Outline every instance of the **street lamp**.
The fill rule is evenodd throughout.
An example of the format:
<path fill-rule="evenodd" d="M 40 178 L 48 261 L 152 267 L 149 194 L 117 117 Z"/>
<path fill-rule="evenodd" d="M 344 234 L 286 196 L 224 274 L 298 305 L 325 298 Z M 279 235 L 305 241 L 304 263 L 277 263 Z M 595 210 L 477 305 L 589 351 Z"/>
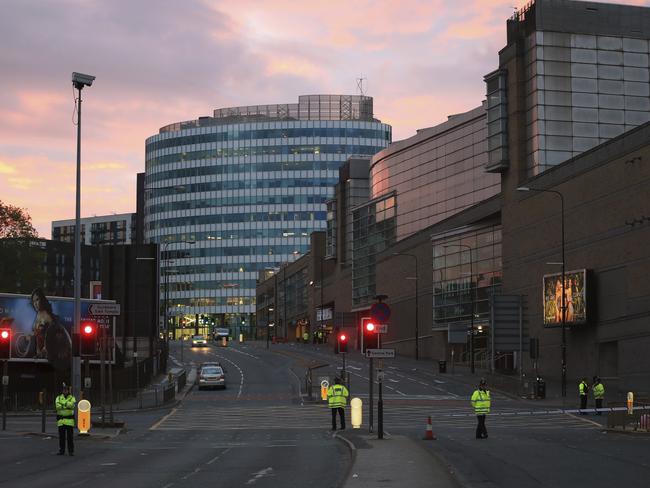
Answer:
<path fill-rule="evenodd" d="M 419 302 L 418 304 L 419 296 L 419 292 L 418 288 L 419 284 L 418 273 L 418 259 L 415 254 L 403 253 L 398 253 L 396 252 L 392 254 L 395 256 L 405 256 L 414 258 L 415 262 L 415 359 L 419 361 Z"/>
<path fill-rule="evenodd" d="M 470 329 L 470 370 L 473 375 L 475 372 L 474 343 L 474 326 L 475 304 L 475 295 L 472 294 L 470 289 L 471 306 Z M 466 244 L 457 243 L 456 244 L 445 245 L 442 247 L 446 249 L 452 247 L 463 247 L 469 249 L 470 263 L 470 288 L 471 288 L 473 281 L 473 248 Z M 475 292 L 476 294 L 476 286 L 475 288 Z"/>
<path fill-rule="evenodd" d="M 169 326 L 168 321 L 168 294 L 169 274 L 169 270 L 165 269 L 164 301 L 164 322 L 165 340 L 168 345 Z M 163 243 L 162 254 L 166 256 L 167 247 L 175 241 L 168 241 Z M 159 267 L 159 275 L 161 270 L 163 260 L 167 265 L 171 263 L 170 262 L 169 258 L 162 259 L 163 256 L 161 254 L 161 264 Z M 183 335 L 181 332 L 181 363 L 184 360 L 183 355 Z M 184 241 L 180 241 L 181 244 L 194 245 L 197 241 L 189 240 Z"/>
<path fill-rule="evenodd" d="M 270 327 L 272 326 L 270 322 L 270 312 L 274 311 L 274 308 L 270 306 L 267 306 L 267 325 L 266 330 L 267 328 L 266 335 L 266 348 L 269 349 Z M 277 338 L 276 341 L 277 343 Z"/>
<path fill-rule="evenodd" d="M 81 93 L 82 89 L 86 86 L 90 87 L 95 79 L 95 76 L 72 72 L 72 79 L 73 87 L 78 90 L 78 96 L 76 100 L 77 128 L 76 169 L 76 198 L 75 221 L 75 240 L 74 263 L 74 308 L 73 339 L 79 336 L 80 331 L 81 309 L 81 224 L 80 210 L 81 190 L 81 106 L 82 102 Z M 74 348 L 71 357 L 71 381 L 73 389 L 73 395 L 78 399 L 80 395 L 80 385 L 81 363 L 78 351 L 74 353 Z"/>
<path fill-rule="evenodd" d="M 560 197 L 561 209 L 561 264 L 562 268 L 561 273 L 562 288 L 561 305 L 561 327 L 562 331 L 561 338 L 561 389 L 562 397 L 566 397 L 567 381 L 566 343 L 566 316 L 565 293 L 565 273 L 566 269 L 565 252 L 565 230 L 564 201 L 563 194 L 557 190 L 543 189 L 539 189 L 528 187 L 518 187 L 517 191 L 527 192 L 530 191 L 544 193 L 552 193 Z"/>

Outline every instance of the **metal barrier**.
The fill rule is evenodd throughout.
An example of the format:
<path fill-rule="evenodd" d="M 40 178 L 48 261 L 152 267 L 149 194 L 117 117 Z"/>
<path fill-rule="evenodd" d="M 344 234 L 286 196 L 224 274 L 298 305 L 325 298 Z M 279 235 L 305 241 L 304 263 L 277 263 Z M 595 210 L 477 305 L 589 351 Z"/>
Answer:
<path fill-rule="evenodd" d="M 176 379 L 177 387 L 177 391 L 181 391 L 185 386 L 187 382 L 187 373 L 184 369 L 177 377 Z"/>
<path fill-rule="evenodd" d="M 620 427 L 624 430 L 641 431 L 650 431 L 650 403 L 643 401 L 635 401 L 634 405 L 634 409 L 630 414 L 627 410 L 627 403 L 621 402 L 608 402 L 608 407 L 619 409 L 617 411 L 608 411 L 607 423 L 607 427 L 613 429 Z"/>
<path fill-rule="evenodd" d="M 313 370 L 329 366 L 329 364 L 320 364 L 322 365 L 312 366 L 308 368 L 305 374 L 305 382 L 306 390 L 308 395 L 308 399 L 311 400 L 313 399 L 313 373 L 312 375 Z"/>

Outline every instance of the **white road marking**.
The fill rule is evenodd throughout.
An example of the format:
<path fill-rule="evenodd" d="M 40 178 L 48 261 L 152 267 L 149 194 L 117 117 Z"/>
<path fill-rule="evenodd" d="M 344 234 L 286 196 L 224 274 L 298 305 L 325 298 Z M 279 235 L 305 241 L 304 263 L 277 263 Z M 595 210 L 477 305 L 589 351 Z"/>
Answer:
<path fill-rule="evenodd" d="M 236 397 L 236 400 L 240 398 L 242 393 L 244 382 L 244 374 L 242 370 L 236 363 L 225 357 L 213 352 L 213 355 L 221 359 L 226 361 L 236 367 L 240 374 L 240 385 L 238 393 Z"/>
<path fill-rule="evenodd" d="M 259 360 L 260 358 L 256 356 L 246 352 L 239 350 L 234 347 L 230 346 L 229 350 L 245 355 L 255 359 Z"/>
<path fill-rule="evenodd" d="M 171 416 L 176 412 L 177 408 L 173 408 L 169 413 L 162 418 L 152 426 L 151 425 L 150 430 L 156 430 L 160 424 L 162 424 L 165 420 Z"/>
<path fill-rule="evenodd" d="M 253 474 L 254 476 L 245 483 L 249 485 L 253 484 L 259 479 L 268 475 L 273 471 L 272 467 L 268 467 Z"/>
<path fill-rule="evenodd" d="M 216 456 L 212 459 L 210 461 L 206 462 L 206 465 L 210 465 L 217 461 L 220 457 L 224 455 L 232 449 L 230 447 L 223 451 L 223 452 Z"/>
<path fill-rule="evenodd" d="M 427 383 L 419 381 L 418 383 L 421 385 L 428 386 L 429 386 Z"/>
<path fill-rule="evenodd" d="M 398 390 L 395 390 L 397 393 L 403 396 L 407 396 L 406 394 Z"/>
<path fill-rule="evenodd" d="M 356 367 L 351 365 L 347 365 L 348 368 L 356 370 L 360 370 L 363 368 L 359 367 Z"/>
<path fill-rule="evenodd" d="M 190 473 L 182 478 L 184 480 L 188 479 L 189 477 L 194 475 L 195 474 L 200 471 L 200 467 L 196 467 L 193 472 Z"/>
<path fill-rule="evenodd" d="M 113 462 L 109 462 L 107 463 L 101 463 L 101 466 L 114 466 L 118 464 L 118 463 Z"/>

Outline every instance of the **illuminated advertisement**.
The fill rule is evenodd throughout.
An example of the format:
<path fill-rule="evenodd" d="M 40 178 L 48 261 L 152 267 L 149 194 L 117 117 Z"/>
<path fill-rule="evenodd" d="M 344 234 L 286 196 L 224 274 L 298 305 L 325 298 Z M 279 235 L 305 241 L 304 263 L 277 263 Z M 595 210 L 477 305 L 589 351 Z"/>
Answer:
<path fill-rule="evenodd" d="M 565 321 L 566 325 L 583 324 L 587 322 L 587 270 L 575 270 L 565 272 L 564 301 L 565 301 Z M 561 326 L 562 322 L 562 273 L 547 275 L 543 276 L 543 320 L 544 326 L 549 327 Z"/>
<path fill-rule="evenodd" d="M 74 315 L 74 300 L 70 298 L 56 297 L 47 297 L 40 288 L 36 288 L 31 295 L 0 294 L 0 326 L 12 328 L 11 362 L 35 362 L 50 363 L 55 369 L 62 370 L 68 369 L 71 363 L 72 345 L 71 335 Z M 83 299 L 81 303 L 81 321 L 90 320 L 94 321 L 105 331 L 107 338 L 107 346 L 106 362 L 113 361 L 114 330 L 112 317 L 96 317 L 89 314 L 88 309 L 91 303 L 108 303 L 104 301 Z M 99 356 L 91 358 L 91 362 L 98 362 Z"/>

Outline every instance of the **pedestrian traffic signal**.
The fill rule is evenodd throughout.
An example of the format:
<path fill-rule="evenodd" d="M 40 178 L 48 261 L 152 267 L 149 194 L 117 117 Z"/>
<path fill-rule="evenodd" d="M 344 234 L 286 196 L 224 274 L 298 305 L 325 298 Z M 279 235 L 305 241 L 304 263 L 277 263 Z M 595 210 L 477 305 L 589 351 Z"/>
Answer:
<path fill-rule="evenodd" d="M 365 353 L 366 348 L 374 348 L 378 347 L 378 329 L 377 325 L 372 318 L 368 317 L 361 317 L 361 332 L 363 337 L 362 346 L 362 353 Z"/>
<path fill-rule="evenodd" d="M 0 360 L 6 360 L 10 359 L 11 355 L 11 328 L 0 328 Z"/>
<path fill-rule="evenodd" d="M 340 333 L 338 336 L 338 343 L 339 353 L 347 353 L 348 340 L 348 336 L 344 333 Z"/>
<path fill-rule="evenodd" d="M 369 332 L 374 332 L 375 330 L 375 325 L 373 322 L 370 322 L 366 323 L 366 330 Z"/>
<path fill-rule="evenodd" d="M 80 356 L 93 356 L 97 354 L 97 324 L 91 321 L 87 321 L 81 323 L 80 346 Z"/>

